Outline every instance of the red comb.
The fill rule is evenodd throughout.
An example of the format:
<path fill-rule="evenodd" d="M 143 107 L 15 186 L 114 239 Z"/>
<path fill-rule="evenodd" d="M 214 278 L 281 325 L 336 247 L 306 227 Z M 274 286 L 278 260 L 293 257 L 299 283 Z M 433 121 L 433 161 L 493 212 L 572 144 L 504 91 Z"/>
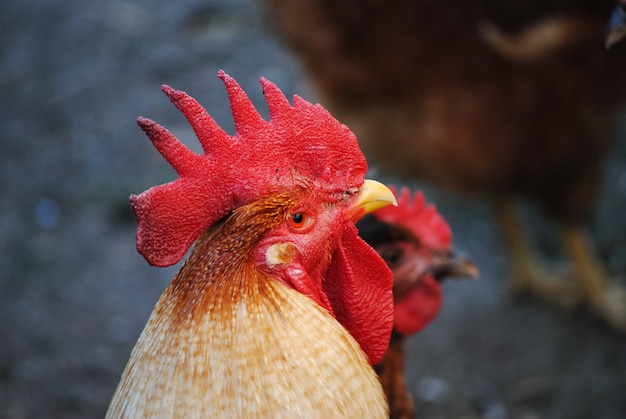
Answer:
<path fill-rule="evenodd" d="M 320 105 L 314 105 L 294 95 L 292 107 L 285 96 L 273 83 L 261 77 L 261 83 L 271 117 L 268 122 L 260 116 L 246 94 L 235 80 L 220 70 L 217 75 L 224 81 L 228 93 L 236 131 L 234 136 L 227 135 L 200 104 L 186 93 L 163 86 L 163 91 L 188 120 L 201 144 L 204 154 L 196 154 L 190 150 L 165 128 L 148 119 L 138 117 L 138 124 L 151 140 L 156 148 L 178 173 L 178 178 L 172 182 L 150 188 L 139 195 L 131 195 L 130 201 L 138 222 L 137 249 L 151 265 L 168 266 L 178 262 L 203 231 L 237 207 L 250 202 L 271 188 L 280 185 L 290 186 L 305 181 L 328 192 L 342 192 L 362 184 L 367 166 L 353 133 L 335 119 Z"/>
<path fill-rule="evenodd" d="M 426 204 L 424 196 L 420 191 L 416 191 L 412 199 L 410 189 L 404 186 L 399 197 L 395 187 L 389 187 L 396 196 L 398 204 L 396 207 L 390 206 L 378 210 L 373 214 L 381 221 L 401 225 L 411 230 L 416 237 L 423 243 L 429 247 L 435 249 L 450 248 L 452 241 L 452 233 L 448 224 L 445 220 L 437 211 L 435 206 L 431 204 Z"/>

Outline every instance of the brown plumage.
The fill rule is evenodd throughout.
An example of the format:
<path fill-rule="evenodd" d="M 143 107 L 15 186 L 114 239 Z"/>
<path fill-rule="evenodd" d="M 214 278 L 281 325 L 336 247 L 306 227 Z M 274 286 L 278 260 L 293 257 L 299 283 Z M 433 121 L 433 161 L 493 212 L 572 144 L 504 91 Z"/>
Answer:
<path fill-rule="evenodd" d="M 420 177 L 460 192 L 484 194 L 497 201 L 513 255 L 515 290 L 530 290 L 542 296 L 568 304 L 582 302 L 618 328 L 626 330 L 626 300 L 623 290 L 614 291 L 590 251 L 580 225 L 591 211 L 601 177 L 602 168 L 610 143 L 611 131 L 618 105 L 626 99 L 626 52 L 620 44 L 608 53 L 604 46 L 604 27 L 615 0 L 487 1 L 470 2 L 426 0 L 385 2 L 373 0 L 359 2 L 326 0 L 304 1 L 264 0 L 272 24 L 300 58 L 325 104 L 354 130 L 369 159 L 386 171 L 411 177 Z M 508 202 L 517 196 L 532 200 L 564 227 L 565 242 L 576 269 L 574 283 L 545 282 L 512 214 Z"/>
<path fill-rule="evenodd" d="M 381 381 L 389 406 L 389 419 L 412 419 L 414 416 L 414 404 L 412 396 L 406 385 L 404 377 L 405 351 L 406 341 L 405 337 L 400 337 L 392 333 L 388 349 L 380 363 L 375 365 L 375 370 Z"/>

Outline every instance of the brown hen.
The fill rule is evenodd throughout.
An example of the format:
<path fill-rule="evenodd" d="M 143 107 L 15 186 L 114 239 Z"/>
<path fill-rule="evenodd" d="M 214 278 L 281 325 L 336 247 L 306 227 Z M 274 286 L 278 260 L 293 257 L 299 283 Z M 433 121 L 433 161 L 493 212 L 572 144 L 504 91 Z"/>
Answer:
<path fill-rule="evenodd" d="M 311 0 L 298 1 L 264 0 L 266 9 L 275 27 L 299 57 L 325 104 L 354 130 L 370 160 L 384 169 L 405 176 L 420 177 L 460 192 L 484 194 L 495 200 L 513 256 L 513 290 L 530 292 L 566 306 L 583 304 L 618 328 L 626 331 L 626 298 L 623 289 L 614 287 L 595 258 L 581 226 L 593 207 L 618 105 L 626 99 L 626 53 L 620 44 L 608 53 L 604 46 L 604 27 L 615 0 L 448 1 L 426 0 L 385 2 L 381 1 Z M 564 279 L 542 271 L 511 207 L 511 198 L 522 197 L 535 202 L 563 228 L 565 246 L 574 265 L 573 278 Z"/>

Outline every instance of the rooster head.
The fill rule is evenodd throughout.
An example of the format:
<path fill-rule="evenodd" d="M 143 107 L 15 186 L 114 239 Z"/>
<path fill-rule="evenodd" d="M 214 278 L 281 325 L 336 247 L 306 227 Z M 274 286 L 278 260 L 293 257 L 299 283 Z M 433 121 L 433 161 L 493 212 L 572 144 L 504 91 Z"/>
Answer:
<path fill-rule="evenodd" d="M 232 136 L 224 132 L 197 101 L 185 93 L 166 86 L 162 89 L 191 125 L 202 146 L 203 154 L 193 153 L 165 128 L 146 118 L 139 118 L 138 123 L 157 149 L 176 171 L 179 178 L 169 183 L 156 186 L 129 198 L 138 221 L 137 248 L 151 265 L 167 266 L 178 262 L 190 247 L 207 229 L 226 218 L 252 215 L 254 220 L 247 220 L 250 226 L 260 227 L 258 235 L 248 228 L 242 234 L 254 237 L 256 247 L 250 251 L 250 261 L 285 284 L 310 297 L 331 314 L 346 328 L 361 346 L 371 363 L 377 362 L 386 351 L 393 320 L 392 276 L 385 263 L 376 252 L 359 237 L 355 224 L 364 214 L 396 202 L 392 192 L 377 182 L 365 180 L 367 165 L 354 134 L 321 107 L 294 96 L 292 105 L 274 84 L 262 78 L 261 83 L 271 117 L 266 121 L 257 111 L 246 94 L 234 79 L 221 71 L 217 74 L 225 83 L 237 132 Z"/>
<path fill-rule="evenodd" d="M 399 194 L 397 206 L 383 208 L 373 213 L 359 223 L 360 234 L 384 259 L 394 274 L 394 284 L 393 288 L 395 304 L 394 321 L 394 328 L 397 333 L 407 336 L 419 331 L 432 321 L 438 313 L 442 303 L 442 293 L 440 281 L 447 277 L 478 277 L 478 269 L 471 260 L 453 250 L 451 229 L 446 221 L 437 211 L 434 205 L 426 204 L 423 194 L 417 191 L 412 197 L 409 188 L 403 188 Z"/>

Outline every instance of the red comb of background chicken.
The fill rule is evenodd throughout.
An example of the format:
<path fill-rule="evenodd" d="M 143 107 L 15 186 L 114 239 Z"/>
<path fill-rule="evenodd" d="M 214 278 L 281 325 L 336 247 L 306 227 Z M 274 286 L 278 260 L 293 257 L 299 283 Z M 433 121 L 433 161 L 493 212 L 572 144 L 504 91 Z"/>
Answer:
<path fill-rule="evenodd" d="M 179 177 L 175 181 L 150 188 L 139 195 L 132 195 L 130 200 L 138 222 L 137 249 L 151 265 L 168 266 L 178 262 L 203 231 L 237 207 L 250 202 L 268 189 L 280 185 L 290 186 L 304 179 L 325 191 L 342 193 L 355 185 L 362 184 L 367 166 L 354 134 L 319 105 L 314 105 L 294 95 L 292 107 L 285 96 L 273 83 L 261 77 L 261 83 L 268 105 L 270 117 L 269 121 L 264 120 L 236 81 L 221 70 L 218 74 L 225 84 L 230 101 L 236 132 L 234 136 L 227 135 L 198 102 L 185 93 L 163 85 L 162 90 L 189 121 L 203 148 L 205 154 L 197 154 L 188 149 L 165 128 L 146 118 L 139 118 L 138 123 L 157 149 L 176 171 Z"/>
<path fill-rule="evenodd" d="M 397 207 L 391 206 L 383 208 L 372 214 L 382 222 L 398 224 L 410 229 L 415 236 L 417 238 L 428 247 L 435 249 L 449 248 L 452 243 L 452 233 L 448 224 L 442 216 L 437 212 L 436 207 L 432 204 L 426 204 L 424 196 L 420 191 L 416 191 L 412 199 L 410 189 L 404 186 L 399 197 L 395 187 L 391 186 L 389 187 L 397 198 Z"/>

